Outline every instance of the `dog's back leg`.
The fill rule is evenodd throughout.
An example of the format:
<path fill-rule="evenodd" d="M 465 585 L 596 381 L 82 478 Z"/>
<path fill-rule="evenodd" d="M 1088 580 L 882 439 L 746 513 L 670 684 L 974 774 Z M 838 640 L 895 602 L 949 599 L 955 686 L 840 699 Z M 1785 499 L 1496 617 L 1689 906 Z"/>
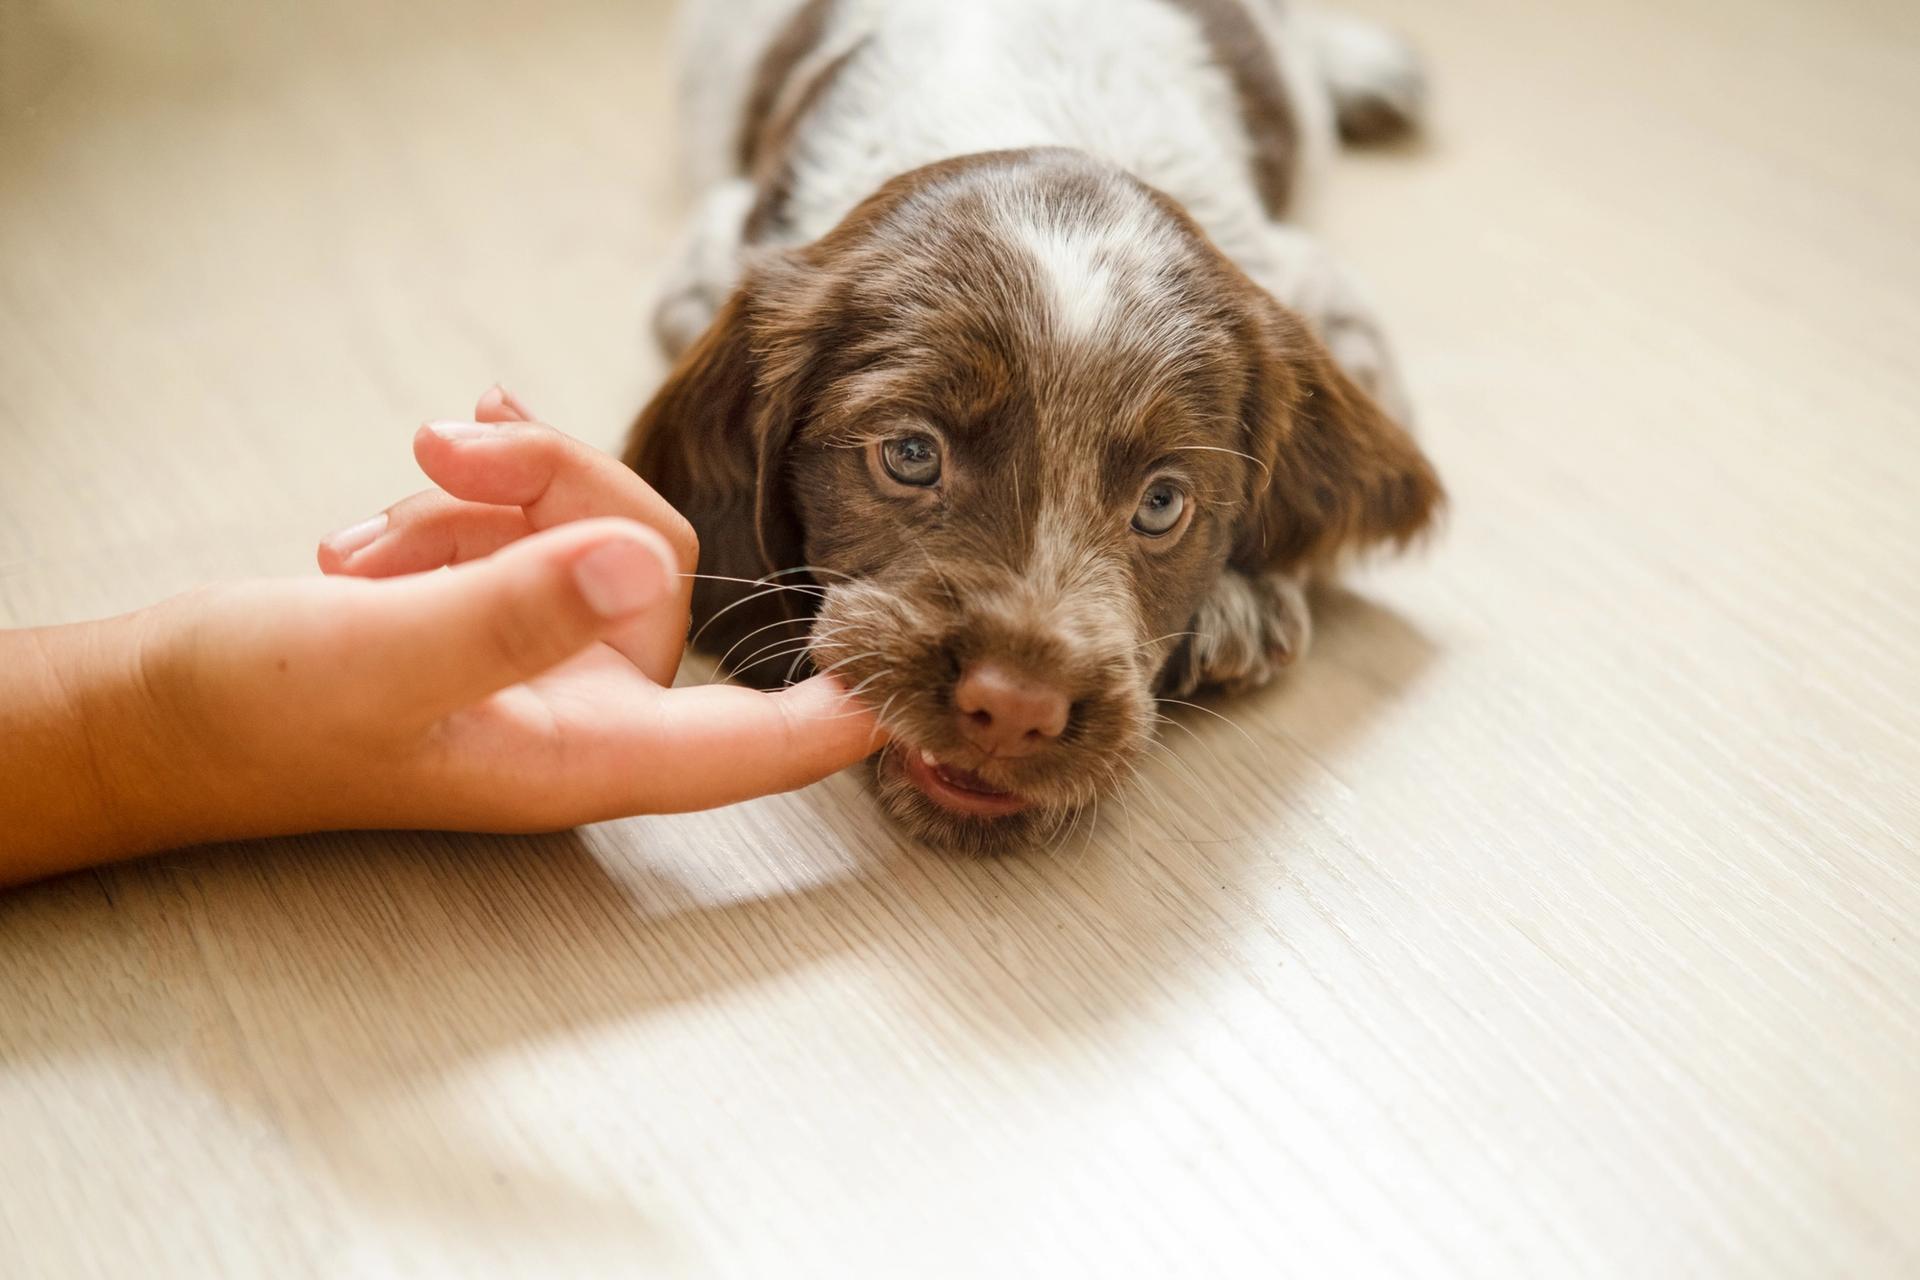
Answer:
<path fill-rule="evenodd" d="M 1324 83 L 1332 100 L 1341 138 L 1349 144 L 1386 143 L 1419 131 L 1425 117 L 1427 93 L 1426 77 L 1419 55 L 1405 38 L 1380 23 L 1348 14 L 1315 10 L 1309 14 L 1309 26 Z"/>

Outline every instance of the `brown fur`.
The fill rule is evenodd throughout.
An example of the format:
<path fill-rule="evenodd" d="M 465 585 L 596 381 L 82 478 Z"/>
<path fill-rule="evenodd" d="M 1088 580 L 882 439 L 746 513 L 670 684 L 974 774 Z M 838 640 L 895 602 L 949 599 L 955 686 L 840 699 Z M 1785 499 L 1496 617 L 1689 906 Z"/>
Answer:
<path fill-rule="evenodd" d="M 808 0 L 789 19 L 756 67 L 736 145 L 738 172 L 753 179 L 758 194 L 746 222 L 745 239 L 750 244 L 776 239 L 791 190 L 789 154 L 800 126 L 860 50 L 858 45 L 815 68 L 837 0 Z M 1217 64 L 1231 82 L 1248 142 L 1249 163 L 1263 204 L 1269 216 L 1280 218 L 1290 205 L 1298 158 L 1300 129 L 1268 41 L 1242 0 L 1165 0 L 1196 20 Z"/>
<path fill-rule="evenodd" d="M 738 172 L 749 175 L 759 170 L 769 149 L 773 126 L 781 114 L 778 106 L 800 68 L 813 56 L 826 35 L 835 0 L 806 0 L 787 22 L 758 63 L 744 111 L 736 147 Z"/>
<path fill-rule="evenodd" d="M 1167 0 L 1196 18 L 1219 66 L 1231 79 L 1250 147 L 1250 159 L 1257 187 L 1269 215 L 1279 219 L 1290 205 L 1299 149 L 1299 127 L 1267 39 L 1246 8 L 1246 0 Z"/>
<path fill-rule="evenodd" d="M 807 657 L 861 689 L 897 737 L 1036 801 L 1029 813 L 991 823 L 953 818 L 905 783 L 896 751 L 875 765 L 888 807 L 930 840 L 981 850 L 1045 834 L 1127 775 L 1152 728 L 1154 688 L 1225 572 L 1305 569 L 1347 548 L 1404 540 L 1425 525 L 1441 498 L 1437 479 L 1412 440 L 1340 371 L 1308 328 L 1253 285 L 1170 200 L 1153 195 L 1180 249 L 1116 302 L 1116 321 L 1092 340 L 1053 332 L 1039 268 L 998 222 L 1007 196 L 1071 226 L 1144 191 L 1135 180 L 1074 152 L 1026 151 L 961 158 L 896 178 L 819 243 L 762 260 L 636 424 L 628 459 L 696 524 L 710 573 L 750 579 L 807 568 L 764 596 L 743 585 L 703 581 L 695 606 L 704 644 L 757 684 L 778 681 L 787 663 L 746 665 L 758 648 L 812 632 Z M 990 659 L 1042 674 L 1074 700 L 1069 728 L 1049 750 L 1021 759 L 982 758 L 958 734 L 951 689 L 966 662 Z M 900 429 L 931 432 L 945 444 L 947 476 L 939 492 L 904 490 L 878 469 L 877 443 Z M 1140 539 L 1127 525 L 1148 476 L 1176 471 L 1190 491 L 1191 523 L 1163 543 Z"/>
<path fill-rule="evenodd" d="M 748 245 L 779 238 L 793 186 L 791 151 L 797 131 L 852 59 L 861 51 L 857 45 L 835 57 L 808 80 L 790 110 L 770 121 L 763 135 L 761 158 L 752 172 L 757 194 L 744 226 L 743 238 Z"/>

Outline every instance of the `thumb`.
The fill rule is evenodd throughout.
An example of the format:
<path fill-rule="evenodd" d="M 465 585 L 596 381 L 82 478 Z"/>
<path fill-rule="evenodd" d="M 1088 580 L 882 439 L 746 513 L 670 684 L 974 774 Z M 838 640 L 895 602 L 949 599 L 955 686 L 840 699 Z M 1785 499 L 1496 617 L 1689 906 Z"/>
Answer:
<path fill-rule="evenodd" d="M 571 523 L 524 538 L 488 557 L 447 571 L 371 583 L 360 621 L 359 656 L 391 691 L 395 702 L 435 718 L 553 668 L 672 596 L 679 572 L 669 545 L 658 533 L 632 520 L 602 519 Z"/>

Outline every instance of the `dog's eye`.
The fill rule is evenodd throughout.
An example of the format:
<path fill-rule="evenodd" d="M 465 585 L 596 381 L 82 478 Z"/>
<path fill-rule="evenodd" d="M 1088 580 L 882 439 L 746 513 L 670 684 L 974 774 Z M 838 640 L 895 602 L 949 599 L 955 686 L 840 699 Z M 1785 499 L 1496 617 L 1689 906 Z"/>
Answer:
<path fill-rule="evenodd" d="M 1136 532 L 1151 537 L 1160 537 L 1169 533 L 1179 525 L 1186 506 L 1185 493 L 1173 482 L 1161 480 L 1150 484 L 1145 491 L 1132 521 L 1132 527 Z"/>
<path fill-rule="evenodd" d="M 936 441 L 924 435 L 907 435 L 886 441 L 882 447 L 882 460 L 887 471 L 892 478 L 905 485 L 917 487 L 930 487 L 940 480 L 942 468 L 940 449 Z"/>

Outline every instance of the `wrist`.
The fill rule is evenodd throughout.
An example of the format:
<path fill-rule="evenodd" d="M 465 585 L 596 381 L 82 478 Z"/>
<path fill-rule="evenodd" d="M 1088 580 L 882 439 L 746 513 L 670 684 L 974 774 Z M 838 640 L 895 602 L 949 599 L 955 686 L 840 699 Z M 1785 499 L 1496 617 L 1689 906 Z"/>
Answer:
<path fill-rule="evenodd" d="M 120 708 L 104 653 L 124 620 L 2 633 L 0 638 L 0 773 L 9 783 L 0 801 L 0 883 L 18 882 L 81 867 L 134 849 L 128 847 L 128 817 L 114 782 L 110 756 L 123 735 L 117 723 Z M 109 723 L 103 713 L 110 710 L 116 723 Z"/>
<path fill-rule="evenodd" d="M 229 834 L 235 814 L 207 786 L 215 776 L 190 709 L 191 693 L 180 686 L 191 665 L 181 660 L 184 611 L 162 605 L 122 617 L 13 634 L 3 639 L 19 660 L 4 692 L 9 722 L 0 759 L 10 777 L 27 780 L 19 795 L 20 812 L 4 815 L 15 836 L 0 852 L 0 882 L 30 879 Z"/>
<path fill-rule="evenodd" d="M 247 785 L 248 752 L 232 711 L 234 684 L 242 681 L 247 667 L 238 655 L 216 652 L 207 645 L 208 622 L 222 617 L 221 588 L 197 590 L 98 625 L 84 661 L 88 664 L 86 724 L 97 761 L 101 808 L 109 823 L 116 857 L 270 832 L 269 816 L 261 811 L 275 790 Z"/>
<path fill-rule="evenodd" d="M 182 701 L 172 684 L 180 665 L 170 659 L 179 629 L 164 605 L 69 629 L 42 649 L 66 698 L 70 737 L 86 762 L 86 812 L 76 815 L 75 826 L 91 846 L 91 861 L 132 856 L 203 838 L 192 820 L 199 751 L 176 714 Z"/>

